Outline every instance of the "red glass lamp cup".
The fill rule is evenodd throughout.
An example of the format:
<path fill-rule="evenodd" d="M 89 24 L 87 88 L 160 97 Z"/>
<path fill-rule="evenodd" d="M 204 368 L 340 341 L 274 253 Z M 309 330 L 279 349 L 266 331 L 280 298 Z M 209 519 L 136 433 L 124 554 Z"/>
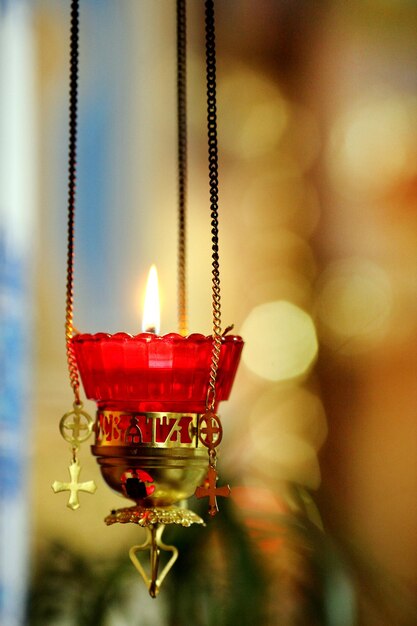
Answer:
<path fill-rule="evenodd" d="M 75 334 L 72 341 L 84 389 L 87 397 L 96 401 L 99 408 L 135 411 L 158 411 L 204 413 L 210 372 L 213 339 L 199 334 L 193 334 L 186 337 L 173 333 L 162 336 L 146 333 L 133 336 L 126 333 L 108 334 Z M 229 398 L 244 342 L 240 336 L 226 335 L 222 340 L 220 359 L 216 385 L 216 404 Z"/>
<path fill-rule="evenodd" d="M 212 337 L 195 334 L 185 337 L 172 333 L 161 337 L 148 332 L 134 336 L 124 333 L 100 334 L 80 334 L 73 337 L 72 343 L 86 396 L 96 401 L 98 407 L 95 431 L 96 440 L 92 450 L 97 457 L 104 479 L 117 492 L 135 501 L 140 508 L 168 507 L 192 495 L 203 479 L 207 470 L 207 450 L 198 439 L 200 414 L 205 412 L 210 374 L 213 342 Z M 242 337 L 227 335 L 222 340 L 219 365 L 216 383 L 216 404 L 228 399 L 240 359 L 243 343 Z"/>

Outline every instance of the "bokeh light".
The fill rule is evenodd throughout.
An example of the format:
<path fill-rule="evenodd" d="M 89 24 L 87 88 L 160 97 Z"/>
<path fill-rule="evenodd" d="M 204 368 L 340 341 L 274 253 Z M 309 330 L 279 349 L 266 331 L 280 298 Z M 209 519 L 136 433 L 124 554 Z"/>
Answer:
<path fill-rule="evenodd" d="M 288 105 L 275 81 L 265 75 L 246 66 L 235 66 L 223 79 L 219 87 L 219 100 L 229 103 L 222 113 L 222 143 L 224 148 L 240 158 L 252 159 L 274 150 L 279 143 L 288 121 Z"/>
<path fill-rule="evenodd" d="M 320 321 L 323 341 L 342 353 L 350 353 L 364 350 L 373 346 L 377 341 L 383 337 L 388 327 L 392 304 L 392 292 L 388 276 L 380 267 L 366 259 L 347 259 L 330 264 L 320 278 L 317 299 L 317 314 Z"/>
<path fill-rule="evenodd" d="M 275 385 L 269 388 L 254 403 L 249 422 L 250 445 L 253 461 L 261 475 L 278 480 L 289 480 L 316 489 L 321 481 L 317 453 L 327 435 L 327 427 L 323 406 L 318 396 L 298 385 L 282 386 Z"/>
<path fill-rule="evenodd" d="M 252 372 L 265 379 L 273 381 L 280 381 L 287 380 L 301 376 L 308 371 L 316 357 L 318 349 L 318 345 L 315 328 L 312 318 L 304 311 L 290 302 L 282 300 L 262 304 L 252 309 L 242 326 L 242 334 L 245 338 L 246 344 L 243 354 L 244 363 Z"/>
<path fill-rule="evenodd" d="M 305 440 L 318 452 L 327 435 L 327 425 L 324 408 L 318 395 L 302 386 L 292 385 L 286 386 L 272 385 L 254 402 L 250 417 L 250 422 L 253 436 L 256 434 L 259 421 L 265 421 L 271 434 L 278 437 L 283 433 L 292 434 Z"/>
<path fill-rule="evenodd" d="M 270 275 L 274 276 L 274 271 L 289 268 L 311 279 L 315 277 L 317 270 L 313 251 L 310 245 L 305 239 L 286 229 L 278 229 L 275 232 L 269 229 L 259 228 L 260 229 L 251 231 L 250 236 L 247 241 L 245 248 L 248 254 L 251 270 L 261 268 L 269 267 Z"/>
<path fill-rule="evenodd" d="M 353 189 L 379 189 L 394 180 L 412 171 L 416 173 L 417 151 L 417 109 L 415 97 L 409 97 L 378 90 L 352 106 L 337 119 L 331 137 L 328 163 L 330 172 L 337 182 L 349 183 Z"/>
<path fill-rule="evenodd" d="M 262 226 L 266 229 L 288 228 L 306 237 L 310 236 L 315 230 L 319 217 L 319 205 L 315 189 L 301 175 L 298 169 L 294 166 L 284 165 L 280 162 L 271 164 L 255 170 L 255 175 L 249 176 L 240 201 L 241 212 L 245 225 L 252 230 L 258 228 L 262 217 Z"/>
<path fill-rule="evenodd" d="M 312 488 L 317 488 L 320 483 L 320 470 L 316 452 L 311 445 L 300 437 L 292 434 L 284 433 L 274 438 L 261 422 L 258 431 L 258 438 L 253 441 L 253 456 L 256 467 L 269 480 L 274 479 L 278 481 L 289 481 Z"/>
<path fill-rule="evenodd" d="M 298 166 L 304 172 L 309 170 L 314 163 L 320 150 L 320 135 L 317 121 L 312 111 L 305 106 L 291 101 L 290 114 L 283 142 L 282 149 L 289 154 L 292 155 Z"/>
<path fill-rule="evenodd" d="M 251 286 L 251 290 L 246 293 L 246 300 L 251 306 L 255 306 L 260 302 L 271 302 L 277 300 L 286 300 L 304 309 L 310 307 L 313 299 L 313 291 L 310 278 L 306 276 L 304 272 L 293 270 L 284 266 L 285 267 L 274 269 L 272 273 L 270 268 L 259 268 L 254 275 L 256 279 Z"/>

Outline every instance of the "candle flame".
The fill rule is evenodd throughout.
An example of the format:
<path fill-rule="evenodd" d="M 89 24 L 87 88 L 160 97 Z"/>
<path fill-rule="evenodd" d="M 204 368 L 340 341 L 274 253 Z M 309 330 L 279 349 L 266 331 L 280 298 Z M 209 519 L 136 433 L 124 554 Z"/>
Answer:
<path fill-rule="evenodd" d="M 145 294 L 143 318 L 142 323 L 142 332 L 149 332 L 159 334 L 160 328 L 160 304 L 159 299 L 158 278 L 156 266 L 152 265 L 149 272 Z"/>

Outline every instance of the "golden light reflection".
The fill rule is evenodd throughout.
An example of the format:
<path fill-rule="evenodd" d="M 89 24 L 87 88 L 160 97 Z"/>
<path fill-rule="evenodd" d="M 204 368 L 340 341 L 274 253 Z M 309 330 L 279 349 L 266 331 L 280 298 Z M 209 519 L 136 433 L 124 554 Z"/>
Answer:
<path fill-rule="evenodd" d="M 149 272 L 146 289 L 143 312 L 142 327 L 142 332 L 151 332 L 157 334 L 160 332 L 160 306 L 159 297 L 158 278 L 156 266 L 152 265 Z"/>
<path fill-rule="evenodd" d="M 259 228 L 258 230 L 253 229 L 250 234 L 250 238 L 246 242 L 246 249 L 249 253 L 251 271 L 268 267 L 270 276 L 274 276 L 274 272 L 277 268 L 279 272 L 284 268 L 289 269 L 304 276 L 309 279 L 315 278 L 317 270 L 313 250 L 309 244 L 305 239 L 290 231 L 282 228 L 275 231 L 268 229 Z"/>
<path fill-rule="evenodd" d="M 306 107 L 297 103 L 291 102 L 290 115 L 282 147 L 287 153 L 292 155 L 298 166 L 302 172 L 306 171 L 312 166 L 318 155 L 320 148 L 320 133 L 318 123 L 312 111 Z"/>
<path fill-rule="evenodd" d="M 416 172 L 417 148 L 416 144 L 417 132 L 417 99 L 380 91 L 373 94 L 355 105 L 338 118 L 332 133 L 329 155 L 329 170 L 339 180 L 347 181 L 355 188 L 377 188 L 409 172 L 411 167 Z"/>
<path fill-rule="evenodd" d="M 254 270 L 253 275 L 254 279 L 250 291 L 247 292 L 246 299 L 249 305 L 253 306 L 260 302 L 268 302 L 276 300 L 287 300 L 302 308 L 309 308 L 313 299 L 313 291 L 310 279 L 302 273 L 284 267 L 271 273 L 271 268 L 259 268 L 259 270 Z"/>
<path fill-rule="evenodd" d="M 320 472 L 317 454 L 327 435 L 327 425 L 323 406 L 318 396 L 302 387 L 294 385 L 284 387 L 275 385 L 271 387 L 255 401 L 249 420 L 250 447 L 255 457 L 263 459 L 260 465 L 263 475 L 280 480 L 293 481 L 311 488 L 317 488 L 320 482 Z"/>
<path fill-rule="evenodd" d="M 314 489 L 319 486 L 321 478 L 320 469 L 316 452 L 311 444 L 295 434 L 289 433 L 280 433 L 276 435 L 270 429 L 270 425 L 260 420 L 258 427 L 251 441 L 253 461 L 257 471 L 268 481 L 288 481 Z"/>
<path fill-rule="evenodd" d="M 256 175 L 248 178 L 240 203 L 242 217 L 246 226 L 252 231 L 259 228 L 261 219 L 263 227 L 270 230 L 284 227 L 308 237 L 314 232 L 319 218 L 319 205 L 316 190 L 303 179 L 297 169 L 283 169 L 280 164 L 272 168 L 262 168 L 262 171 L 255 170 Z"/>
<path fill-rule="evenodd" d="M 343 353 L 350 353 L 364 350 L 370 348 L 385 335 L 389 324 L 392 305 L 392 291 L 388 276 L 380 267 L 365 259 L 348 259 L 331 264 L 321 277 L 318 291 L 317 314 L 322 326 L 323 340 L 337 350 Z"/>
<path fill-rule="evenodd" d="M 324 408 L 319 396 L 301 386 L 295 385 L 282 387 L 276 385 L 271 387 L 254 402 L 250 417 L 250 425 L 252 437 L 256 438 L 259 421 L 263 422 L 265 430 L 270 432 L 276 439 L 277 447 L 282 434 L 291 434 L 302 439 L 310 444 L 317 452 L 327 437 L 327 425 Z"/>
<path fill-rule="evenodd" d="M 236 154 L 240 158 L 252 158 L 257 157 L 276 148 L 281 138 L 288 120 L 288 106 L 276 83 L 268 77 L 247 67 L 243 66 L 230 72 L 223 79 L 222 83 L 219 87 L 219 99 L 228 102 L 228 107 L 223 110 L 222 139 L 222 144 L 226 150 Z"/>
<path fill-rule="evenodd" d="M 248 158 L 253 158 L 268 152 L 276 148 L 281 137 L 286 121 L 286 117 L 282 101 L 279 96 L 274 99 L 261 102 L 256 104 L 248 111 L 239 135 L 238 146 L 242 155 Z"/>
<path fill-rule="evenodd" d="M 317 356 L 318 346 L 315 327 L 311 317 L 304 311 L 290 302 L 282 300 L 262 304 L 252 309 L 242 326 L 242 334 L 245 338 L 246 345 L 243 354 L 243 360 L 245 364 L 253 373 L 267 380 L 280 381 L 296 378 L 306 373 L 309 369 Z"/>

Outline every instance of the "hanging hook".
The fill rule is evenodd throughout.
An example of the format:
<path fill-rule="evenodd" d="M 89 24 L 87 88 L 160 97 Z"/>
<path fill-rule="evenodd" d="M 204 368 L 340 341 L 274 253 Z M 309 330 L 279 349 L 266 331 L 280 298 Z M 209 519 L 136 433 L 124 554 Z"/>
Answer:
<path fill-rule="evenodd" d="M 164 543 L 161 538 L 165 525 L 154 525 L 146 527 L 147 537 L 143 544 L 132 546 L 129 551 L 130 558 L 133 564 L 142 577 L 147 587 L 151 597 L 155 598 L 158 594 L 163 581 L 178 557 L 178 549 L 174 546 L 169 546 Z M 137 553 L 146 551 L 149 550 L 150 554 L 149 558 L 150 564 L 150 575 L 148 576 L 143 567 L 140 561 Z M 161 550 L 173 553 L 172 555 L 159 575 L 158 574 Z"/>

